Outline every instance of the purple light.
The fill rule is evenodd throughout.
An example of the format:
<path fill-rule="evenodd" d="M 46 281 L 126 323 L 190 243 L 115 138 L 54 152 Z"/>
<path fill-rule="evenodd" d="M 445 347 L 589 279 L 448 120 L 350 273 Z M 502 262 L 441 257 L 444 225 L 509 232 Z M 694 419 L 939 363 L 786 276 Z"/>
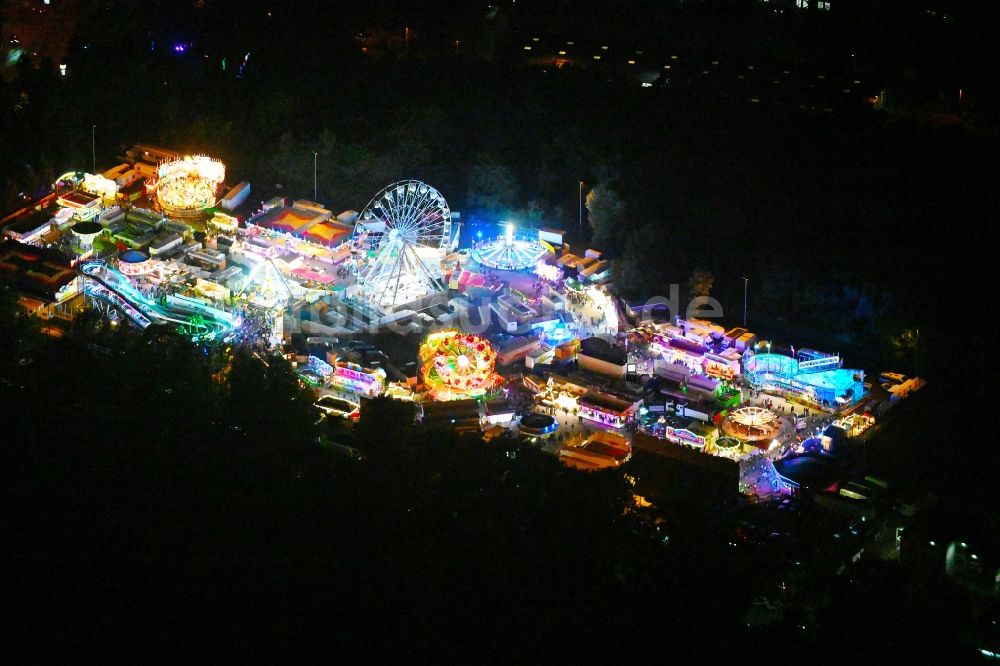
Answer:
<path fill-rule="evenodd" d="M 183 43 L 176 43 L 173 48 L 175 52 L 180 53 L 181 53 L 187 50 L 187 45 Z"/>

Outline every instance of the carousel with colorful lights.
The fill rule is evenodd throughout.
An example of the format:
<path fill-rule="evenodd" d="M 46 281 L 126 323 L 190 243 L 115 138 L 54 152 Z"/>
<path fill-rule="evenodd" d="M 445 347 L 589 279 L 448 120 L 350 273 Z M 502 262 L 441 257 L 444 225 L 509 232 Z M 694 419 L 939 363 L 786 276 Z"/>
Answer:
<path fill-rule="evenodd" d="M 222 162 L 204 155 L 198 155 L 161 163 L 157 170 L 158 179 L 155 185 L 157 203 L 168 217 L 186 220 L 204 218 L 207 210 L 215 205 L 221 193 L 225 177 L 225 167 Z"/>
<path fill-rule="evenodd" d="M 452 331 L 443 331 L 430 334 L 421 346 L 419 352 L 422 379 L 431 398 L 439 401 L 478 398 L 499 386 L 501 379 L 495 371 L 496 352 L 486 340 L 476 335 Z"/>

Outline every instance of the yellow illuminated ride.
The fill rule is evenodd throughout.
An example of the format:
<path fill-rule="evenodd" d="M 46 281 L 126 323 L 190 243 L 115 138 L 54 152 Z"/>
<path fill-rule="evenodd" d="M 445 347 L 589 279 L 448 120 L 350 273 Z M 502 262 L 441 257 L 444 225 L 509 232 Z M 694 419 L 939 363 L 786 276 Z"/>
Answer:
<path fill-rule="evenodd" d="M 203 155 L 197 155 L 162 163 L 158 169 L 158 180 L 156 186 L 157 201 L 167 216 L 185 219 L 204 216 L 206 209 L 213 207 L 217 201 L 225 178 L 225 167 L 222 162 Z"/>
<path fill-rule="evenodd" d="M 419 353 L 423 381 L 431 397 L 436 400 L 454 400 L 480 397 L 499 385 L 500 378 L 495 372 L 496 353 L 487 341 L 479 336 L 453 331 L 443 331 L 430 334 L 421 346 Z"/>

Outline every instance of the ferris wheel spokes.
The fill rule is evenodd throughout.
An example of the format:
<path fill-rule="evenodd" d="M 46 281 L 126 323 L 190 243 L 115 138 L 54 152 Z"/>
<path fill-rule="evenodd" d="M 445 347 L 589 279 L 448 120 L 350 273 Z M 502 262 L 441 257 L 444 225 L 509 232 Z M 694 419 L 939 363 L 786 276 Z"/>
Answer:
<path fill-rule="evenodd" d="M 358 249 L 365 252 L 364 264 L 359 267 L 359 295 L 377 308 L 386 308 L 416 299 L 430 292 L 444 289 L 438 274 L 439 261 L 445 250 L 450 232 L 450 210 L 443 196 L 434 188 L 418 181 L 401 181 L 384 188 L 364 209 L 354 230 L 353 242 Z"/>

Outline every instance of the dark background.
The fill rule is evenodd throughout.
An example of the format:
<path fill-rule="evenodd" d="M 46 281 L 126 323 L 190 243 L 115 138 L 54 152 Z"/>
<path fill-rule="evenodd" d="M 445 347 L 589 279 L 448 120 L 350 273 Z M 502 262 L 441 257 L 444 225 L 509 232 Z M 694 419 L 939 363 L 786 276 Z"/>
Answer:
<path fill-rule="evenodd" d="M 436 186 L 465 218 L 565 227 L 575 247 L 590 243 L 590 229 L 578 227 L 578 182 L 612 189 L 626 210 L 605 244 L 626 298 L 647 298 L 705 268 L 732 324 L 741 322 L 743 275 L 750 279 L 750 327 L 765 337 L 842 353 L 851 367 L 926 375 L 932 384 L 903 427 L 885 435 L 869 463 L 910 494 L 944 497 L 950 517 L 991 532 L 996 458 L 991 422 L 997 131 L 993 3 L 840 2 L 826 16 L 779 2 L 517 2 L 487 19 L 488 3 L 137 2 L 57 2 L 40 13 L 41 2 L 0 2 L 4 46 L 14 36 L 40 53 L 4 67 L 0 88 L 0 199 L 10 211 L 69 169 L 90 169 L 91 127 L 96 124 L 97 164 L 105 169 L 135 141 L 206 153 L 226 161 L 230 181 L 251 180 L 255 198 L 312 196 L 312 152 L 319 152 L 318 199 L 334 210 L 359 209 L 385 184 L 412 176 Z M 289 377 L 255 375 L 253 361 L 220 384 L 210 378 L 233 360 L 104 332 L 84 321 L 67 342 L 41 340 L 21 322 L 5 330 L 2 418 L 12 580 L 17 638 L 37 655 L 79 653 L 113 644 L 135 655 L 156 648 L 226 646 L 268 661 L 335 643 L 343 649 L 400 649 L 430 656 L 466 650 L 534 656 L 536 646 L 649 654 L 744 655 L 782 645 L 790 653 L 927 654 L 963 643 L 967 626 L 943 587 L 905 571 L 861 570 L 848 581 L 809 574 L 813 602 L 763 640 L 741 633 L 742 611 L 774 569 L 764 553 L 734 559 L 712 529 L 713 511 L 677 510 L 678 551 L 650 550 L 622 517 L 622 479 L 577 477 L 525 448 L 513 459 L 506 448 L 390 429 L 343 434 L 372 450 L 363 468 L 316 448 L 306 401 Z M 561 68 L 544 59 L 568 40 L 580 55 Z M 647 89 L 622 61 L 628 56 L 657 77 Z M 826 571 L 821 546 L 803 538 L 818 571 Z M 896 344 L 904 332 L 920 329 L 917 348 Z"/>

